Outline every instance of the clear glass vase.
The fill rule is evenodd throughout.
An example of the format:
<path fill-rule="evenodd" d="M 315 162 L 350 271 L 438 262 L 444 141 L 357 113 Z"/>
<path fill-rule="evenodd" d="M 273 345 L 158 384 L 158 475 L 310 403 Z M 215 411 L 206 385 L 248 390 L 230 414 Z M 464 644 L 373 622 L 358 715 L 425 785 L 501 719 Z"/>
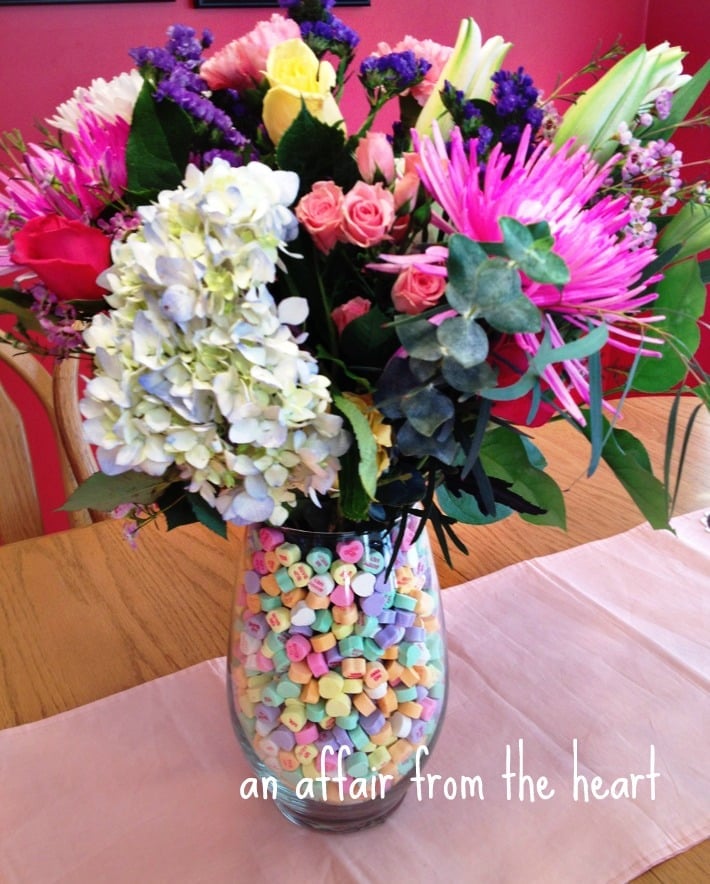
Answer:
<path fill-rule="evenodd" d="M 439 585 L 427 533 L 413 541 L 416 526 L 410 517 L 402 540 L 397 547 L 399 529 L 325 534 L 264 526 L 251 526 L 236 589 L 228 658 L 228 695 L 233 725 L 240 743 L 263 788 L 290 821 L 326 831 L 348 831 L 372 826 L 384 820 L 403 800 L 416 765 L 423 767 L 436 739 L 444 716 L 447 688 L 446 644 Z"/>

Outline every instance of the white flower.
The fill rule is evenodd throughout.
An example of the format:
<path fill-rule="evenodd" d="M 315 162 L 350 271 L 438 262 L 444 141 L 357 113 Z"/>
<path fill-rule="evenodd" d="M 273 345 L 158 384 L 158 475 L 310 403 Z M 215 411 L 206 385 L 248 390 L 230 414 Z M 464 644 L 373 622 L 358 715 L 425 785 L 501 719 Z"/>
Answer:
<path fill-rule="evenodd" d="M 54 116 L 45 121 L 56 128 L 77 135 L 79 131 L 79 123 L 87 110 L 111 124 L 119 118 L 131 123 L 135 103 L 143 84 L 143 79 L 137 68 L 119 75 L 108 82 L 102 78 L 94 79 L 89 87 L 79 87 L 75 89 L 72 98 L 58 106 Z"/>
<path fill-rule="evenodd" d="M 306 298 L 290 297 L 277 304 L 266 286 L 275 278 L 280 253 L 297 230 L 289 205 L 299 189 L 297 176 L 254 163 L 237 169 L 218 159 L 205 173 L 191 166 L 180 189 L 161 193 L 155 205 L 141 209 L 142 226 L 112 248 L 113 266 L 102 275 L 112 312 L 95 317 L 85 339 L 95 351 L 98 373 L 88 384 L 81 406 L 89 438 L 104 472 L 114 474 L 133 469 L 160 476 L 173 466 L 190 489 L 218 509 L 225 519 L 240 523 L 285 520 L 296 491 L 307 494 L 327 493 L 336 481 L 338 460 L 351 443 L 339 417 L 330 413 L 329 379 L 320 374 L 314 356 L 300 348 L 300 326 L 309 315 Z"/>

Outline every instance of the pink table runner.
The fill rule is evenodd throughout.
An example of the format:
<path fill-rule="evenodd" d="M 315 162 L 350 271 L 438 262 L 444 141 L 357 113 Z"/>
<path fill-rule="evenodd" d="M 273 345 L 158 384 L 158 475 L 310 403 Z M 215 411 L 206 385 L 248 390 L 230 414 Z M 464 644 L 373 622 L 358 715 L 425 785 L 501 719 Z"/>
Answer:
<path fill-rule="evenodd" d="M 675 520 L 677 536 L 640 527 L 620 536 L 509 568 L 444 593 L 451 664 L 451 690 L 446 725 L 424 772 L 420 801 L 414 784 L 400 809 L 380 828 L 350 835 L 323 835 L 288 824 L 268 800 L 240 798 L 240 786 L 251 774 L 240 754 L 227 716 L 223 659 L 217 659 L 49 719 L 0 732 L 0 881 L 23 884 L 48 882 L 159 884 L 292 881 L 389 882 L 436 880 L 597 884 L 627 881 L 650 866 L 710 836 L 710 707 L 708 703 L 710 600 L 710 538 L 696 512 Z M 463 777 L 478 777 L 475 797 L 462 797 Z M 427 775 L 439 775 L 429 796 Z"/>

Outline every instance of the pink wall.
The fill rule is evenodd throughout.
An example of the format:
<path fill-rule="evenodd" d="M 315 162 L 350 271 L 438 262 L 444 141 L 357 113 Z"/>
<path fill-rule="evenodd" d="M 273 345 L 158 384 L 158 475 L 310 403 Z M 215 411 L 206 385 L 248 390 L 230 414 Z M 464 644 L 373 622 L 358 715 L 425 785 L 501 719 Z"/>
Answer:
<path fill-rule="evenodd" d="M 216 47 L 248 30 L 257 20 L 270 16 L 272 9 L 194 9 L 191 0 L 171 2 L 21 6 L 0 6 L 0 52 L 4 73 L 0 107 L 0 131 L 18 127 L 27 138 L 33 137 L 33 121 L 52 114 L 56 105 L 68 98 L 77 85 L 87 85 L 96 76 L 111 77 L 131 66 L 126 50 L 139 44 L 162 45 L 167 26 L 175 22 L 213 29 Z M 524 3 L 502 3 L 498 0 L 449 0 L 444 5 L 426 0 L 371 0 L 371 7 L 342 7 L 338 14 L 361 34 L 360 58 L 372 50 L 379 39 L 395 42 L 407 33 L 452 45 L 461 18 L 473 14 L 486 37 L 499 33 L 515 44 L 508 58 L 509 66 L 524 64 L 539 85 L 549 92 L 558 74 L 569 75 L 586 62 L 597 45 L 607 47 L 619 34 L 629 48 L 643 40 L 647 0 L 600 0 L 578 3 L 579 13 L 571 15 L 569 0 L 528 0 Z M 359 85 L 354 81 L 349 92 L 359 97 Z"/>

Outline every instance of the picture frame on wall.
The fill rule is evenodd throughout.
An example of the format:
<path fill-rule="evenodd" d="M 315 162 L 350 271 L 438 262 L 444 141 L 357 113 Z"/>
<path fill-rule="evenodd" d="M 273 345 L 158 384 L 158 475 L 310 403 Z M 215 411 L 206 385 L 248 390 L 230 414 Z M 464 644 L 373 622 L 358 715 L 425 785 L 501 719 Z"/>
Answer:
<path fill-rule="evenodd" d="M 146 0 L 0 0 L 0 6 L 29 6 L 52 5 L 71 5 L 95 3 L 129 3 L 146 2 Z M 174 2 L 174 0 L 155 0 L 155 2 Z M 154 2 L 154 0 L 149 0 L 149 2 Z"/>
<path fill-rule="evenodd" d="M 278 0 L 194 0 L 194 5 L 198 8 L 237 7 L 253 8 L 260 7 L 264 8 L 269 7 L 278 7 Z M 347 6 L 355 7 L 358 6 L 371 6 L 370 0 L 338 0 L 338 7 Z"/>

